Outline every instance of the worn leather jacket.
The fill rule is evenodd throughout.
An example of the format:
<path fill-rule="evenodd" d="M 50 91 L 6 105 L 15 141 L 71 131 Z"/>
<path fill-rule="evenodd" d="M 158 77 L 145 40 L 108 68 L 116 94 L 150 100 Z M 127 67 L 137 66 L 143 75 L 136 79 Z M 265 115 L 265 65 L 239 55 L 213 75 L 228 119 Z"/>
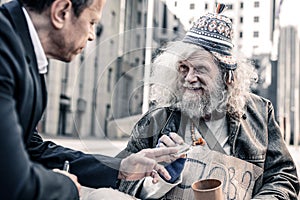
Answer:
<path fill-rule="evenodd" d="M 254 164 L 262 168 L 264 172 L 255 182 L 252 198 L 259 199 L 278 199 L 287 200 L 292 199 L 296 200 L 299 189 L 299 181 L 297 175 L 296 168 L 292 158 L 285 144 L 279 127 L 275 119 L 273 105 L 268 100 L 250 93 L 245 109 L 243 117 L 239 119 L 227 116 L 228 124 L 229 137 L 228 141 L 231 147 L 231 155 Z M 156 108 L 151 110 L 142 117 L 135 126 L 127 146 L 117 157 L 123 157 L 130 153 L 139 151 L 145 148 L 154 148 L 159 138 L 164 134 L 171 132 L 176 132 L 184 138 L 185 127 L 184 116 L 181 112 L 171 107 L 165 107 L 163 108 Z M 138 197 L 137 182 L 130 182 L 122 181 L 119 188 L 120 190 Z"/>

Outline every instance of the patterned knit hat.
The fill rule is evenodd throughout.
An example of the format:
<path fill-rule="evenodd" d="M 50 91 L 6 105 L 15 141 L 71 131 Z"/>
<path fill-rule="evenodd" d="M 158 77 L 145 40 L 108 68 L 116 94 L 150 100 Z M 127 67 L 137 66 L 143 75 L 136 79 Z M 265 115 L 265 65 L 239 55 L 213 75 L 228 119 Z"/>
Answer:
<path fill-rule="evenodd" d="M 183 42 L 190 43 L 200 46 L 211 52 L 220 62 L 221 66 L 226 69 L 231 70 L 235 70 L 237 66 L 237 63 L 231 52 L 233 47 L 232 40 L 233 37 L 232 24 L 231 20 L 227 17 L 220 14 L 226 6 L 223 4 L 218 4 L 216 11 L 216 13 L 209 13 L 201 17 L 193 24 L 192 28 L 188 31 L 183 39 Z"/>

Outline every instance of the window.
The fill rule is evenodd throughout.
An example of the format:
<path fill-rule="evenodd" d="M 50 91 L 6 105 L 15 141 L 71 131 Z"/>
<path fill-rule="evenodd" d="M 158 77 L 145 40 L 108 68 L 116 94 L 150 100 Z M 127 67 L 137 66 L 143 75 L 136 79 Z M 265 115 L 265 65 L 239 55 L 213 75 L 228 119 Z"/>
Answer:
<path fill-rule="evenodd" d="M 168 26 L 168 20 L 167 22 L 168 17 L 167 19 L 168 14 L 168 10 L 166 4 L 164 4 L 163 10 L 163 14 L 162 29 L 163 27 L 162 32 L 164 34 L 166 34 Z"/>
<path fill-rule="evenodd" d="M 243 17 L 240 17 L 240 23 L 243 23 Z"/>
<path fill-rule="evenodd" d="M 195 5 L 196 4 L 192 3 L 190 5 L 190 10 L 191 10 L 195 9 Z"/>
<path fill-rule="evenodd" d="M 239 35 L 240 38 L 243 38 L 243 32 L 240 32 Z"/>
<path fill-rule="evenodd" d="M 253 37 L 258 38 L 259 36 L 259 32 L 258 31 L 254 31 L 253 33 Z"/>
<path fill-rule="evenodd" d="M 259 22 L 259 17 L 258 16 L 254 16 L 254 22 Z"/>
<path fill-rule="evenodd" d="M 208 3 L 205 3 L 205 10 L 209 9 L 208 8 Z"/>
<path fill-rule="evenodd" d="M 141 60 L 137 57 L 136 56 L 135 61 L 136 66 L 138 66 L 140 61 Z"/>
<path fill-rule="evenodd" d="M 115 11 L 112 11 L 111 14 L 111 24 L 114 25 L 116 24 L 116 15 Z"/>
<path fill-rule="evenodd" d="M 244 5 L 242 1 L 240 4 L 240 8 L 243 9 Z"/>
<path fill-rule="evenodd" d="M 110 41 L 110 49 L 109 47 L 110 51 L 109 49 L 110 53 L 109 51 L 111 57 L 112 56 L 114 55 L 114 48 L 115 50 L 114 45 L 114 41 L 112 38 Z"/>
<path fill-rule="evenodd" d="M 136 37 L 136 44 L 137 46 L 136 45 L 137 48 L 141 47 L 141 39 L 140 35 L 137 34 Z"/>
<path fill-rule="evenodd" d="M 233 8 L 233 4 L 229 4 L 226 6 L 228 10 L 232 10 Z"/>
<path fill-rule="evenodd" d="M 108 132 L 107 129 L 108 123 L 110 120 L 110 108 L 111 108 L 110 104 L 107 104 L 106 106 L 105 119 L 104 130 L 105 136 L 108 136 Z"/>
<path fill-rule="evenodd" d="M 108 72 L 108 76 L 107 79 L 108 77 L 107 82 L 107 91 L 110 92 L 111 88 L 112 74 L 112 68 L 109 68 Z"/>
<path fill-rule="evenodd" d="M 254 7 L 259 7 L 259 1 L 255 1 L 254 3 Z"/>
<path fill-rule="evenodd" d="M 137 13 L 137 24 L 141 25 L 142 21 L 142 14 L 139 10 Z"/>

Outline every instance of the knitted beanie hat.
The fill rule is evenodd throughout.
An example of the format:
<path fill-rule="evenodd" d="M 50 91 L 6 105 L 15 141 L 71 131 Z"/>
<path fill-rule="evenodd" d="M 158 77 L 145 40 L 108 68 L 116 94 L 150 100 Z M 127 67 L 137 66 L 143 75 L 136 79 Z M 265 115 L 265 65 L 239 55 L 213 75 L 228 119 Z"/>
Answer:
<path fill-rule="evenodd" d="M 200 46 L 204 48 L 213 54 L 219 61 L 222 67 L 228 70 L 235 70 L 237 66 L 237 63 L 235 59 L 232 55 L 232 50 L 233 46 L 232 41 L 233 35 L 232 24 L 231 20 L 227 17 L 220 14 L 226 6 L 223 4 L 218 4 L 217 6 L 216 13 L 209 13 L 201 17 L 193 24 L 192 28 L 188 31 L 183 39 L 183 42 L 194 44 Z"/>

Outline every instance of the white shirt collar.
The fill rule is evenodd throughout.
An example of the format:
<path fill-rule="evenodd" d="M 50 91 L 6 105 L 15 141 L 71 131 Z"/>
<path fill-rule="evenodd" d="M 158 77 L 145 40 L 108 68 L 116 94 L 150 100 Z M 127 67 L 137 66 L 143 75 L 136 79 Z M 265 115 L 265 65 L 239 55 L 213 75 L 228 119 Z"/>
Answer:
<path fill-rule="evenodd" d="M 37 33 L 35 28 L 29 15 L 24 7 L 22 8 L 27 21 L 31 39 L 33 44 L 34 49 L 37 60 L 38 67 L 39 71 L 40 74 L 44 74 L 47 73 L 48 60 L 47 59 L 44 51 Z"/>

